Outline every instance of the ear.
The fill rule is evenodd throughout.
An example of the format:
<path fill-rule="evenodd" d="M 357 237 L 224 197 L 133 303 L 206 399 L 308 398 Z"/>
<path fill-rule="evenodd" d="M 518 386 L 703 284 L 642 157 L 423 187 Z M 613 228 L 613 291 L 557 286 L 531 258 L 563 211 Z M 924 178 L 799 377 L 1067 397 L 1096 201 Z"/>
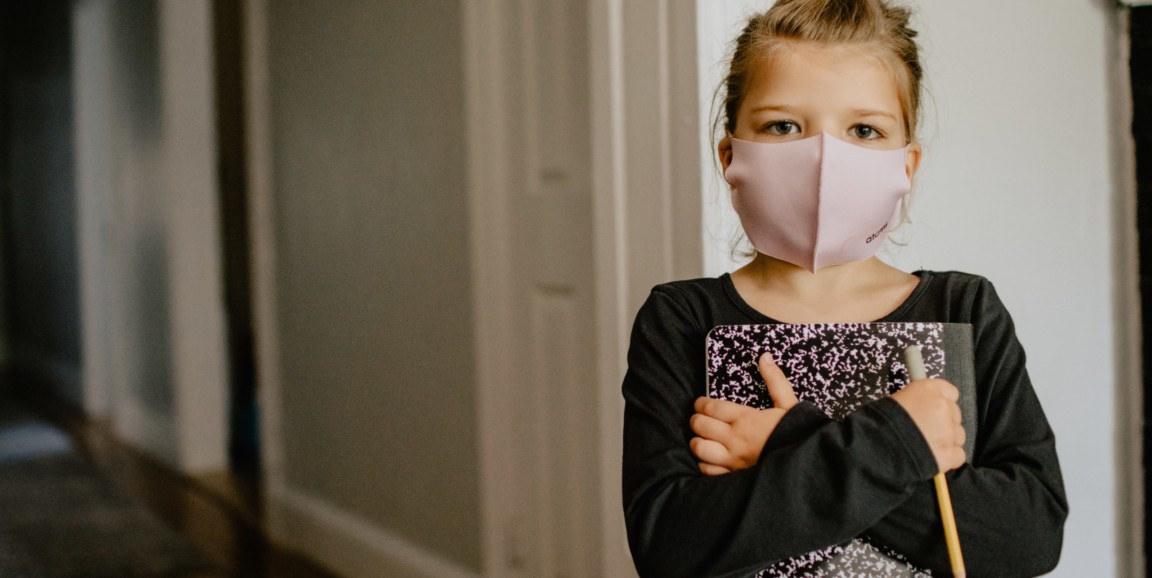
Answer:
<path fill-rule="evenodd" d="M 726 134 L 719 142 L 717 152 L 721 164 L 722 174 L 726 172 L 732 160 L 732 150 L 731 135 Z"/>
<path fill-rule="evenodd" d="M 919 167 L 922 155 L 922 148 L 920 144 L 916 142 L 912 142 L 907 146 L 905 163 L 906 173 L 910 182 L 914 182 L 914 179 Z"/>

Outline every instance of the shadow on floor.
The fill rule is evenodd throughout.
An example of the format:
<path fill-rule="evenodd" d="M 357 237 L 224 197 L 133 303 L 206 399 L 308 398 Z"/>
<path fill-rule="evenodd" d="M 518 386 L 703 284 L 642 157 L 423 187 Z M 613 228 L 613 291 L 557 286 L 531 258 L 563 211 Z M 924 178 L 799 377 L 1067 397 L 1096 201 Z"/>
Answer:
<path fill-rule="evenodd" d="M 0 576 L 36 578 L 75 577 L 143 577 L 224 576 L 192 543 L 172 530 L 108 479 L 88 457 L 80 453 L 65 433 L 9 398 L 0 402 Z"/>
<path fill-rule="evenodd" d="M 185 476 L 120 442 L 107 424 L 96 423 L 55 401 L 10 394 L 0 395 L 0 577 L 47 578 L 338 578 L 306 559 L 269 542 L 263 532 L 256 480 L 224 472 L 201 479 Z"/>

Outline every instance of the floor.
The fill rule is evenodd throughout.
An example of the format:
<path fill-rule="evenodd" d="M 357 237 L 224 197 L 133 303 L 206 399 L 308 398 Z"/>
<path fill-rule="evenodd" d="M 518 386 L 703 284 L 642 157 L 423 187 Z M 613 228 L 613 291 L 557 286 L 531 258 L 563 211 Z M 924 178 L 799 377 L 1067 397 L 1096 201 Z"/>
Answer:
<path fill-rule="evenodd" d="M 191 541 L 221 572 L 181 577 L 186 578 L 263 578 L 338 578 L 307 559 L 267 541 L 261 530 L 260 500 L 256 490 L 258 484 L 253 476 L 222 474 L 193 479 L 173 471 L 155 460 L 125 445 L 116 438 L 108 424 L 90 421 L 57 405 L 40 400 L 27 400 L 34 411 L 69 434 L 75 442 L 117 486 L 141 503 L 171 528 Z"/>

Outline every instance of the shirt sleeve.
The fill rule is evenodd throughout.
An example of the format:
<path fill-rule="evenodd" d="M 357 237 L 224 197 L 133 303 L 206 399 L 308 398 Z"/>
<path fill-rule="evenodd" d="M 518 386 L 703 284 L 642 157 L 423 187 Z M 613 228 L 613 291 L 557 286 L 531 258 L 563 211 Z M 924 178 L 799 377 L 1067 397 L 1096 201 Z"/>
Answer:
<path fill-rule="evenodd" d="M 1025 352 L 1015 336 L 1013 323 L 991 284 L 983 279 L 972 303 L 977 386 L 978 432 L 973 456 L 965 466 L 946 474 L 966 568 L 972 576 L 1036 576 L 1054 568 L 1059 558 L 1068 508 L 1055 448 L 1055 439 L 1025 369 Z M 931 569 L 939 575 L 950 575 L 949 563 L 935 491 L 931 483 L 916 484 L 910 497 L 868 530 L 865 535 L 908 556 L 911 562 Z"/>
<path fill-rule="evenodd" d="M 705 336 L 708 328 L 692 314 L 689 299 L 664 286 L 656 288 L 639 312 L 634 325 L 622 391 L 625 403 L 623 451 L 623 497 L 629 545 L 640 576 L 745 576 L 782 559 L 848 541 L 876 524 L 909 499 L 915 489 L 936 472 L 936 462 L 929 448 L 908 414 L 890 397 L 868 404 L 841 422 L 831 421 L 810 404 L 800 404 L 785 414 L 755 467 L 719 476 L 701 475 L 689 445 L 694 400 L 705 393 Z"/>

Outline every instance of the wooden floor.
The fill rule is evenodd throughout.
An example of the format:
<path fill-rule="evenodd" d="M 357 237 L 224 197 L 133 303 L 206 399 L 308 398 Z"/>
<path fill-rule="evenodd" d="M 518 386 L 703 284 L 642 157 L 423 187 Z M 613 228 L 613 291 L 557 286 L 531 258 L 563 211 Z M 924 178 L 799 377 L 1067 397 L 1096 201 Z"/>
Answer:
<path fill-rule="evenodd" d="M 222 573 L 183 578 L 338 578 L 307 559 L 267 541 L 262 531 L 262 519 L 256 479 L 229 473 L 193 479 L 177 473 L 151 458 L 125 445 L 114 436 L 107 424 L 92 422 L 53 405 L 37 403 L 40 412 L 70 433 L 79 445 L 115 483 L 141 502 L 172 528 L 186 536 L 220 569 Z"/>

